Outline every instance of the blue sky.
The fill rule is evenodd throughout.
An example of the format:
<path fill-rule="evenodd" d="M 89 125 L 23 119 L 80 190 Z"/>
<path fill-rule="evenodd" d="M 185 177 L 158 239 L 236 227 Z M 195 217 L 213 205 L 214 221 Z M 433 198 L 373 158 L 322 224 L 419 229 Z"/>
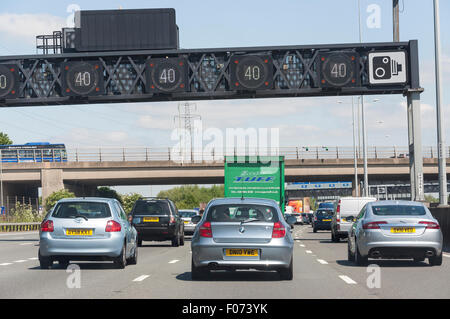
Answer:
<path fill-rule="evenodd" d="M 33 1 L 3 1 L 0 11 L 0 55 L 35 54 L 35 34 L 48 33 L 65 25 L 70 14 L 67 10 L 70 4 L 76 4 L 83 9 L 175 8 L 177 21 L 180 31 L 180 47 L 185 48 L 199 48 L 313 44 L 358 42 L 358 0 L 337 0 L 220 1 L 182 0 L 150 1 L 81 1 L 49 0 Z M 52 107 L 0 108 L 0 131 L 6 132 L 16 143 L 35 141 L 63 142 L 69 147 L 129 146 L 170 147 L 175 143 L 169 139 L 177 112 L 177 103 L 141 103 L 137 104 L 56 106 Z M 276 127 L 280 128 L 280 146 L 324 145 L 333 146 L 352 146 L 351 111 L 351 97 L 337 98 L 319 98 L 277 99 L 197 102 L 198 113 L 202 116 L 204 127 L 215 127 L 221 129 L 236 127 Z M 418 39 L 421 71 L 421 85 L 426 89 L 422 96 L 422 111 L 423 145 L 436 145 L 433 20 L 432 0 L 400 0 L 400 40 Z M 371 96 L 366 98 L 368 144 L 379 146 L 388 145 L 407 146 L 407 129 L 405 99 L 401 96 Z M 363 42 L 384 42 L 392 40 L 392 27 L 391 0 L 361 0 Z M 450 97 L 446 90 L 450 85 L 450 0 L 441 2 L 441 32 L 444 99 L 443 105 L 446 122 L 450 119 Z M 381 8 L 381 28 L 367 28 L 366 20 L 370 15 L 366 10 L 374 3 Z M 450 125 L 446 125 L 445 136 L 449 137 Z"/>

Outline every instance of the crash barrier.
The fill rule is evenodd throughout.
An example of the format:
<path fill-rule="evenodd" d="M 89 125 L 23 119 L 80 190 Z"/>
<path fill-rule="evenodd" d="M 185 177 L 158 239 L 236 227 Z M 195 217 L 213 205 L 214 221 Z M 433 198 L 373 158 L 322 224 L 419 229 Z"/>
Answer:
<path fill-rule="evenodd" d="M 35 222 L 31 223 L 0 223 L 0 232 L 11 232 L 28 231 L 32 231 L 39 230 L 40 224 L 42 224 L 38 222 Z"/>
<path fill-rule="evenodd" d="M 438 221 L 444 238 L 444 243 L 448 246 L 446 247 L 450 246 L 450 207 L 430 207 L 430 210 L 432 214 Z"/>

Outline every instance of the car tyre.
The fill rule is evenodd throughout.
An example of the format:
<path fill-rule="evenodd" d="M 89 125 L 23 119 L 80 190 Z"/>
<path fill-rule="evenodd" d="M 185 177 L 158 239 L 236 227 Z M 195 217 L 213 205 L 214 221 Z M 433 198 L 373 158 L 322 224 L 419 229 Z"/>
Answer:
<path fill-rule="evenodd" d="M 180 245 L 183 246 L 184 246 L 185 242 L 184 228 L 183 230 L 180 241 Z"/>
<path fill-rule="evenodd" d="M 38 257 L 40 264 L 40 268 L 43 269 L 49 269 L 51 268 L 53 264 L 53 260 L 49 257 L 45 257 L 40 254 L 40 250 L 38 253 Z"/>
<path fill-rule="evenodd" d="M 199 267 L 195 266 L 193 259 L 191 261 L 191 276 L 192 280 L 198 280 L 204 278 L 209 272 L 209 270 L 207 268 L 203 267 Z"/>
<path fill-rule="evenodd" d="M 313 228 L 313 232 L 316 233 L 317 233 L 317 228 Z"/>
<path fill-rule="evenodd" d="M 367 265 L 368 261 L 368 257 L 366 255 L 365 257 L 360 254 L 357 243 L 356 242 L 356 237 L 355 239 L 355 261 L 356 265 L 360 266 L 364 266 Z"/>
<path fill-rule="evenodd" d="M 292 257 L 288 268 L 283 268 L 278 270 L 279 273 L 282 280 L 293 280 L 293 259 Z"/>
<path fill-rule="evenodd" d="M 138 247 L 142 247 L 142 244 L 143 240 L 139 238 L 137 240 L 137 245 Z"/>
<path fill-rule="evenodd" d="M 348 261 L 351 262 L 355 262 L 355 255 L 351 252 L 350 245 L 350 240 L 348 240 Z"/>
<path fill-rule="evenodd" d="M 336 243 L 340 241 L 339 237 L 335 235 L 333 231 L 331 231 L 331 238 L 332 242 Z"/>
<path fill-rule="evenodd" d="M 180 234 L 178 233 L 172 240 L 172 247 L 179 247 L 180 245 Z"/>
<path fill-rule="evenodd" d="M 134 249 L 133 256 L 126 262 L 131 265 L 135 265 L 137 264 L 138 252 L 138 246 L 136 245 Z"/>
<path fill-rule="evenodd" d="M 126 265 L 127 261 L 126 258 L 125 245 L 125 243 L 122 248 L 121 254 L 114 260 L 114 265 L 119 269 L 124 269 Z"/>
<path fill-rule="evenodd" d="M 429 257 L 428 260 L 430 265 L 433 266 L 441 266 L 442 264 L 442 251 L 441 254 L 437 256 Z"/>

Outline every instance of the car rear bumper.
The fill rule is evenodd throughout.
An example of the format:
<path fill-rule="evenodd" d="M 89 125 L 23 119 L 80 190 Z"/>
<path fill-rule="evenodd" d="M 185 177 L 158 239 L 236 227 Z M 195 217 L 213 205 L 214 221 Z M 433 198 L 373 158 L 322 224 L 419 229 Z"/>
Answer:
<path fill-rule="evenodd" d="M 77 256 L 108 257 L 113 258 L 120 255 L 124 244 L 124 239 L 121 233 L 114 234 L 109 238 L 98 239 L 84 238 L 75 238 L 57 239 L 53 238 L 47 233 L 42 233 L 40 237 L 40 245 L 39 249 L 42 256 L 50 257 L 53 256 Z"/>
<path fill-rule="evenodd" d="M 176 232 L 174 226 L 164 227 L 153 227 L 137 226 L 135 225 L 138 234 L 138 238 L 142 239 L 143 240 L 167 240 L 171 239 L 175 236 Z"/>
<path fill-rule="evenodd" d="M 331 223 L 327 222 L 323 223 L 319 222 L 315 222 L 313 225 L 313 227 L 319 230 L 331 230 Z"/>
<path fill-rule="evenodd" d="M 196 226 L 194 225 L 186 225 L 185 223 L 184 228 L 184 232 L 187 233 L 191 234 L 194 233 Z"/>
<path fill-rule="evenodd" d="M 209 267 L 215 269 L 225 268 L 248 269 L 276 269 L 289 267 L 293 253 L 293 243 L 283 240 L 274 239 L 269 243 L 265 244 L 227 243 L 216 243 L 212 240 L 202 239 L 201 242 L 192 242 L 192 253 L 194 265 L 198 267 Z M 227 248 L 235 248 L 258 249 L 258 257 L 232 257 L 224 255 Z"/>

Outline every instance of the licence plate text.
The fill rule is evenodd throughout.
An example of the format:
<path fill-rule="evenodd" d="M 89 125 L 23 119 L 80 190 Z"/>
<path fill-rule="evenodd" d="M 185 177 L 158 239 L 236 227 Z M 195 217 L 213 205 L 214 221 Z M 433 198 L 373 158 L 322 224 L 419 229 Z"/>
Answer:
<path fill-rule="evenodd" d="M 391 227 L 391 233 L 415 233 L 415 227 Z"/>
<path fill-rule="evenodd" d="M 71 236 L 92 236 L 93 232 L 93 230 L 91 229 L 67 229 L 66 231 L 66 235 Z"/>
<path fill-rule="evenodd" d="M 240 257 L 245 256 L 257 257 L 259 255 L 258 250 L 259 249 L 226 249 L 226 256 L 236 256 Z"/>

